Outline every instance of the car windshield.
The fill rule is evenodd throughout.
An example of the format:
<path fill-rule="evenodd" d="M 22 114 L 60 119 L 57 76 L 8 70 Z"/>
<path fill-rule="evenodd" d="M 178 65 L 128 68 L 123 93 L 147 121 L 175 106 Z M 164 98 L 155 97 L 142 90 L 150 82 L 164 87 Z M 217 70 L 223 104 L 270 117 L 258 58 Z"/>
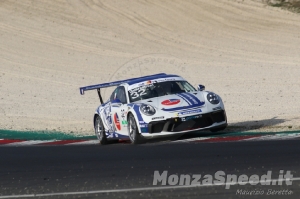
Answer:
<path fill-rule="evenodd" d="M 196 91 L 196 89 L 190 84 L 186 81 L 172 81 L 158 82 L 154 82 L 148 81 L 147 83 L 141 86 L 132 89 L 128 91 L 129 95 L 130 102 L 134 102 L 136 101 L 148 99 L 161 96 L 179 93 L 186 92 Z"/>

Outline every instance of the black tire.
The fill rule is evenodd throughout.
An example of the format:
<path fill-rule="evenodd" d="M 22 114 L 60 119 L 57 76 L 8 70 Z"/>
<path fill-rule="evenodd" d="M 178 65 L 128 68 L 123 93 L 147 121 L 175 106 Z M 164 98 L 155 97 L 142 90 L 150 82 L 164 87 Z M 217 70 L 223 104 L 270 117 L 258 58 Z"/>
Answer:
<path fill-rule="evenodd" d="M 97 115 L 95 119 L 94 127 L 95 131 L 95 135 L 96 135 L 101 145 L 105 145 L 109 143 L 108 142 L 106 135 L 104 126 L 102 121 L 99 115 Z"/>
<path fill-rule="evenodd" d="M 224 125 L 214 128 L 210 129 L 211 132 L 216 132 L 224 130 L 228 125 L 227 120 L 227 116 L 225 110 L 224 111 L 224 115 L 226 123 Z"/>
<path fill-rule="evenodd" d="M 132 144 L 140 144 L 141 142 L 141 138 L 140 134 L 138 130 L 138 125 L 137 127 L 136 121 L 133 115 L 133 114 L 130 113 L 127 119 L 128 126 L 127 124 L 128 134 L 129 138 Z"/>

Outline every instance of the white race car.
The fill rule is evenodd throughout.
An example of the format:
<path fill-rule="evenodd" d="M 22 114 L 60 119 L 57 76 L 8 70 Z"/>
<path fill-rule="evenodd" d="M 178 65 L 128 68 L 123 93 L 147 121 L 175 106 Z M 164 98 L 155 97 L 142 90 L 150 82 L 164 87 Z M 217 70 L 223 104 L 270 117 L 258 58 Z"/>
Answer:
<path fill-rule="evenodd" d="M 221 98 L 216 94 L 209 91 L 205 91 L 204 85 L 198 85 L 197 91 L 193 86 L 180 76 L 162 73 L 148 76 L 147 76 L 83 87 L 80 88 L 80 92 L 83 96 L 84 91 L 97 89 L 101 105 L 96 109 L 93 120 L 95 133 L 101 144 L 107 144 L 109 140 L 124 139 L 129 138 L 133 144 L 141 143 L 148 139 L 155 138 L 163 136 L 178 135 L 193 131 L 208 129 L 213 132 L 225 129 L 227 125 L 227 120 L 224 105 Z M 103 103 L 100 88 L 112 87 L 110 86 L 117 86 L 107 102 Z"/>

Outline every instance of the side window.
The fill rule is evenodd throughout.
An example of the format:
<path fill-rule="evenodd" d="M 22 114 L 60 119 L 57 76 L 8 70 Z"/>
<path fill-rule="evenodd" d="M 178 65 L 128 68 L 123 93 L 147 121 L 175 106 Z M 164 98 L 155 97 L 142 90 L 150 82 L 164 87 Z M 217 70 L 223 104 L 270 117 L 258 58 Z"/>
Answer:
<path fill-rule="evenodd" d="M 113 101 L 116 97 L 117 89 L 119 88 L 116 88 L 113 92 L 110 97 L 110 101 Z"/>
<path fill-rule="evenodd" d="M 125 90 L 126 89 L 122 86 L 121 86 L 117 88 L 117 93 L 116 98 L 120 100 L 123 104 L 126 104 L 127 102 Z"/>
<path fill-rule="evenodd" d="M 181 83 L 185 91 L 189 92 L 192 91 L 196 91 L 196 89 L 191 85 L 187 82 L 186 81 L 182 81 Z"/>

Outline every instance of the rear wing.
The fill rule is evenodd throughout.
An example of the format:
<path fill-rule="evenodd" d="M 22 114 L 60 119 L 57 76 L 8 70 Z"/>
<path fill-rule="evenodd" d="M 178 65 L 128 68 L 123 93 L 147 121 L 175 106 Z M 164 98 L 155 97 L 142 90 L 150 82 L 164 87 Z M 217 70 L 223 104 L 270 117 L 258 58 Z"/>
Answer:
<path fill-rule="evenodd" d="M 140 79 L 145 78 L 153 77 L 154 78 L 167 75 L 164 73 L 161 73 L 157 74 L 145 76 L 123 80 L 116 81 L 93 85 L 82 87 L 80 87 L 80 94 L 83 95 L 85 91 L 93 90 L 97 89 L 98 94 L 100 99 L 100 103 L 104 103 L 103 102 L 100 92 L 100 89 L 103 88 L 111 87 L 121 85 L 119 84 L 127 83 L 131 81 Z"/>
<path fill-rule="evenodd" d="M 127 83 L 133 80 L 137 80 L 142 78 L 155 77 L 153 78 L 161 76 L 166 75 L 165 73 L 160 73 L 158 74 L 151 75 L 147 76 L 144 76 L 136 78 L 126 79 L 127 80 L 122 80 L 111 82 L 104 83 L 100 84 L 93 85 L 82 87 L 80 87 L 80 94 L 83 95 L 84 95 L 84 92 L 89 90 L 93 90 L 97 89 L 110 87 L 117 86 L 124 83 Z"/>

